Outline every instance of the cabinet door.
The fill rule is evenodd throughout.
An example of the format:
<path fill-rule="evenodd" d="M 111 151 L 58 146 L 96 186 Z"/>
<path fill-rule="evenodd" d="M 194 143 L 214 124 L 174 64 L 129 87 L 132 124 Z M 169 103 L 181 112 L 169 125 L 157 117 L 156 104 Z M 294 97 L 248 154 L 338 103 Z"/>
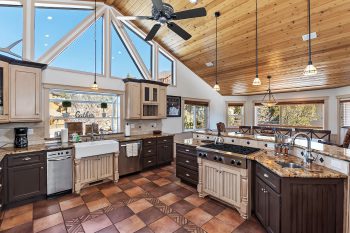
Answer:
<path fill-rule="evenodd" d="M 239 206 L 241 202 L 240 200 L 241 196 L 240 183 L 240 172 L 233 169 L 228 168 L 224 167 L 221 167 L 220 174 L 220 181 L 221 179 L 220 186 L 220 198 L 228 203 L 233 204 L 231 205 Z"/>
<path fill-rule="evenodd" d="M 110 177 L 113 175 L 113 154 L 109 155 L 99 156 L 97 162 L 97 171 L 98 171 L 97 175 L 97 179 L 101 179 L 105 178 Z"/>
<path fill-rule="evenodd" d="M 126 84 L 126 118 L 129 119 L 140 119 L 141 117 L 141 95 L 140 84 L 138 83 L 134 83 L 130 82 Z"/>
<path fill-rule="evenodd" d="M 19 201 L 38 196 L 46 194 L 46 169 L 45 164 L 36 164 L 28 165 L 13 167 L 8 168 L 8 196 L 9 202 Z"/>
<path fill-rule="evenodd" d="M 41 70 L 37 68 L 24 67 L 20 66 L 12 65 L 10 67 L 10 121 L 16 122 L 17 121 L 40 121 L 41 119 Z"/>
<path fill-rule="evenodd" d="M 213 164 L 206 161 L 203 161 L 203 184 L 203 188 L 204 192 L 214 196 L 218 196 L 219 194 L 219 181 L 220 183 L 219 169 L 218 165 Z"/>
<path fill-rule="evenodd" d="M 266 205 L 265 190 L 266 186 L 264 182 L 262 181 L 257 177 L 256 176 L 255 187 L 255 213 L 257 217 L 264 226 L 266 221 L 265 219 L 266 217 Z"/>
<path fill-rule="evenodd" d="M 171 143 L 168 143 L 164 144 L 158 144 L 157 147 L 157 158 L 158 164 L 160 164 L 169 163 L 173 161 L 173 144 Z"/>
<path fill-rule="evenodd" d="M 162 118 L 166 118 L 167 114 L 167 87 L 161 86 L 159 89 L 159 117 Z"/>
<path fill-rule="evenodd" d="M 265 193 L 266 199 L 266 211 L 265 224 L 267 232 L 272 233 L 279 233 L 280 231 L 280 205 L 281 207 L 280 201 L 281 199 L 279 194 L 278 194 L 274 191 L 267 185 L 266 185 L 265 189 L 266 189 Z"/>
<path fill-rule="evenodd" d="M 0 61 L 0 123 L 5 123 L 9 121 L 9 95 L 8 97 L 9 91 L 9 67 L 8 63 L 7 63 Z"/>

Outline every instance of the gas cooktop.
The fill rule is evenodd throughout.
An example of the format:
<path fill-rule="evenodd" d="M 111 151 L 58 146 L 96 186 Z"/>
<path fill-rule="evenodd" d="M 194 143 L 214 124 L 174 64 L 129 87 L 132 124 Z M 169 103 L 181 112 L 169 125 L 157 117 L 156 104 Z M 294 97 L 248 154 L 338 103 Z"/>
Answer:
<path fill-rule="evenodd" d="M 203 145 L 200 147 L 205 148 L 217 150 L 234 153 L 243 155 L 247 155 L 260 151 L 260 149 L 256 148 L 249 147 L 236 145 L 228 144 L 206 144 L 208 145 Z"/>

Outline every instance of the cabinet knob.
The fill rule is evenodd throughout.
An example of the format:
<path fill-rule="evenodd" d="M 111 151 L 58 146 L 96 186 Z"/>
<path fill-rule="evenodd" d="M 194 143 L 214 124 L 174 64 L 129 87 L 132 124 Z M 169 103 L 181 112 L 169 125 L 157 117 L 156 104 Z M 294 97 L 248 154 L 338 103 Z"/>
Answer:
<path fill-rule="evenodd" d="M 264 177 L 267 178 L 269 178 L 269 175 L 265 173 L 264 172 Z"/>
<path fill-rule="evenodd" d="M 153 161 L 149 160 L 148 163 L 151 163 Z"/>
<path fill-rule="evenodd" d="M 188 178 L 190 176 L 187 172 L 186 175 Z"/>
<path fill-rule="evenodd" d="M 2 169 L 2 167 L 0 167 L 0 172 Z"/>
<path fill-rule="evenodd" d="M 191 161 L 187 160 L 184 162 L 188 163 Z"/>
<path fill-rule="evenodd" d="M 0 189 L 2 186 L 2 184 L 0 184 Z"/>
<path fill-rule="evenodd" d="M 191 150 L 187 149 L 184 151 L 188 152 Z"/>
<path fill-rule="evenodd" d="M 24 158 L 22 160 L 24 161 L 28 161 L 32 159 L 29 157 Z"/>
<path fill-rule="evenodd" d="M 148 150 L 148 153 L 152 152 L 152 150 Z"/>
<path fill-rule="evenodd" d="M 44 167 L 40 167 L 40 169 L 44 169 Z"/>

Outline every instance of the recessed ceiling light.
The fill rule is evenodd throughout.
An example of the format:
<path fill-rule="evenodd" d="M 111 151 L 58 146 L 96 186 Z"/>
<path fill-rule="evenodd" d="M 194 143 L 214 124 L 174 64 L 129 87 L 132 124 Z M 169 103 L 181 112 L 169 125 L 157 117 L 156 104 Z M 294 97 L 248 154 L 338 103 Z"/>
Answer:
<path fill-rule="evenodd" d="M 198 1 L 199 0 L 189 0 L 191 3 L 196 4 Z"/>
<path fill-rule="evenodd" d="M 54 18 L 52 16 L 48 16 L 47 18 L 48 20 L 52 20 Z"/>
<path fill-rule="evenodd" d="M 213 67 L 214 65 L 214 63 L 212 62 L 207 62 L 205 65 L 208 67 Z"/>
<path fill-rule="evenodd" d="M 51 36 L 48 34 L 46 34 L 45 37 L 48 38 Z"/>

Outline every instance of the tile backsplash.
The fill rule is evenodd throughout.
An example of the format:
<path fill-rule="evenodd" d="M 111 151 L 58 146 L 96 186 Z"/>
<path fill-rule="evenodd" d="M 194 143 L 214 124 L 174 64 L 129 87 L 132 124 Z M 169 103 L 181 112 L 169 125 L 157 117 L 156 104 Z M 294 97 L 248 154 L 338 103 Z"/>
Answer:
<path fill-rule="evenodd" d="M 146 134 L 154 133 L 152 132 L 155 130 L 162 130 L 162 121 L 160 120 L 125 120 L 125 124 L 128 123 L 131 125 L 131 135 Z"/>
<path fill-rule="evenodd" d="M 28 135 L 28 139 L 29 145 L 39 144 L 44 143 L 44 123 L 11 123 L 7 124 L 0 124 L 0 147 L 6 144 L 6 146 L 13 146 L 14 138 L 15 134 L 14 133 L 14 128 L 19 127 L 28 127 L 29 129 L 33 129 L 33 133 L 32 135 Z"/>

